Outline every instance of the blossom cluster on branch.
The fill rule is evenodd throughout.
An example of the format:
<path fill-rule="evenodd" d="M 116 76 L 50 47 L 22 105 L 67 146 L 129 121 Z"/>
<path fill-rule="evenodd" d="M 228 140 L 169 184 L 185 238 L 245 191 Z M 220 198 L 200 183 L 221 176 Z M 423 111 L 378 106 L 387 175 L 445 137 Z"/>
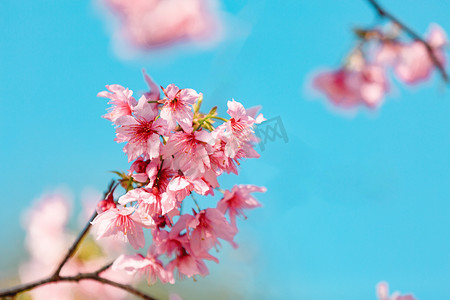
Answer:
<path fill-rule="evenodd" d="M 220 244 L 220 239 L 237 246 L 233 239 L 237 232 L 236 216 L 244 216 L 244 210 L 260 206 L 259 202 L 252 196 L 252 192 L 264 192 L 266 188 L 249 185 L 236 185 L 230 190 L 221 190 L 217 177 L 225 173 L 238 173 L 239 161 L 246 158 L 256 158 L 260 156 L 254 149 L 257 139 L 254 134 L 253 126 L 265 120 L 261 114 L 257 114 L 258 108 L 246 109 L 236 100 L 228 101 L 228 119 L 218 116 L 214 106 L 207 114 L 200 111 L 204 96 L 192 89 L 181 89 L 173 84 L 161 89 L 163 93 L 162 98 L 158 87 L 148 75 L 143 73 L 151 90 L 135 100 L 132 91 L 117 84 L 107 86 L 107 91 L 100 92 L 99 96 L 109 98 L 112 106 L 104 117 L 112 122 L 116 129 L 116 142 L 125 143 L 123 150 L 132 164 L 128 173 L 117 173 L 126 192 L 115 201 L 112 193 L 97 206 L 99 215 L 92 222 L 99 238 L 112 237 L 127 242 L 136 250 L 146 247 L 144 229 L 151 230 L 152 242 L 146 254 L 122 255 L 114 262 L 112 269 L 147 274 L 148 283 L 153 284 L 158 279 L 164 283 L 174 283 L 176 272 L 180 278 L 209 274 L 204 260 L 219 261 L 208 252 Z M 202 196 L 213 195 L 217 191 L 224 194 L 215 206 L 201 209 L 194 197 L 194 193 Z M 191 213 L 182 210 L 182 206 L 188 196 L 192 196 L 192 200 L 196 207 Z M 168 261 L 165 265 L 161 257 Z M 216 122 L 222 123 L 216 127 Z"/>
<path fill-rule="evenodd" d="M 363 105 L 371 109 L 379 107 L 383 103 L 385 95 L 389 90 L 391 84 L 388 74 L 391 69 L 397 80 L 409 85 L 417 84 L 429 79 L 433 69 L 443 70 L 446 61 L 445 56 L 445 47 L 448 43 L 446 35 L 442 28 L 435 24 L 431 25 L 425 39 L 421 40 L 408 38 L 403 27 L 396 23 L 391 21 L 390 26 L 367 29 L 356 29 L 355 33 L 358 38 L 356 45 L 345 59 L 341 67 L 337 70 L 325 71 L 317 74 L 313 80 L 313 86 L 318 90 L 326 95 L 333 105 L 346 109 Z M 443 79 L 447 80 L 445 74 Z"/>

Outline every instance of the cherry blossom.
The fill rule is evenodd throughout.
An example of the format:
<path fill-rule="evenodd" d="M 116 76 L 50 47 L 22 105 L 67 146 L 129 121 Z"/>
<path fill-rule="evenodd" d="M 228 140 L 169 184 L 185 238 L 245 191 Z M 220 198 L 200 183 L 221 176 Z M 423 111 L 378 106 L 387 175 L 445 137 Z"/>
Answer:
<path fill-rule="evenodd" d="M 258 192 L 266 192 L 266 188 L 262 187 L 258 187 L 253 185 L 235 185 L 231 191 L 226 190 L 222 199 L 218 202 L 217 206 L 218 210 L 224 214 L 228 212 L 230 219 L 231 223 L 236 227 L 236 216 L 245 216 L 244 212 L 243 214 L 244 209 L 251 209 L 262 206 L 251 193 Z"/>
<path fill-rule="evenodd" d="M 208 208 L 199 212 L 189 219 L 185 225 L 193 230 L 190 236 L 190 242 L 191 248 L 194 254 L 199 255 L 208 251 L 217 244 L 221 245 L 218 238 L 228 241 L 235 247 L 238 245 L 232 241 L 237 232 L 237 229 L 229 224 L 224 215 L 217 208 Z"/>
<path fill-rule="evenodd" d="M 109 91 L 103 91 L 98 93 L 97 96 L 100 97 L 108 98 L 111 100 L 107 103 L 113 106 L 109 108 L 109 112 L 103 116 L 105 118 L 114 122 L 120 117 L 125 116 L 131 116 L 132 112 L 132 108 L 138 103 L 133 96 L 133 91 L 116 84 L 112 85 L 107 85 L 106 87 Z"/>
<path fill-rule="evenodd" d="M 418 41 L 414 41 L 410 43 L 387 43 L 387 45 L 382 47 L 380 51 L 382 51 L 381 59 L 385 56 L 389 56 L 391 57 L 390 61 L 393 66 L 395 73 L 400 80 L 408 84 L 416 84 L 429 78 L 435 66 L 424 44 Z M 427 39 L 435 54 L 441 64 L 445 65 L 445 58 L 444 47 L 447 43 L 447 39 L 445 33 L 442 28 L 436 25 L 432 25 L 429 33 Z"/>
<path fill-rule="evenodd" d="M 190 254 L 183 248 L 179 248 L 179 251 L 175 259 L 169 262 L 167 269 L 170 272 L 174 273 L 175 269 L 179 270 L 178 271 L 178 278 L 182 279 L 184 277 L 190 278 L 196 275 L 200 275 L 204 277 L 210 273 L 205 263 L 202 259 L 197 257 Z"/>
<path fill-rule="evenodd" d="M 384 69 L 377 65 L 365 64 L 356 69 L 345 68 L 334 71 L 324 72 L 316 76 L 313 83 L 314 87 L 326 94 L 334 105 L 345 108 L 351 108 L 362 104 L 373 109 L 381 104 L 388 89 L 388 85 Z"/>
<path fill-rule="evenodd" d="M 151 159 L 160 156 L 160 136 L 165 133 L 165 122 L 161 119 L 155 119 L 158 113 L 148 101 L 146 97 L 142 96 L 137 104 L 133 109 L 133 116 L 123 116 L 117 119 L 115 123 L 120 126 L 116 130 L 117 135 L 116 140 L 118 143 L 127 142 L 127 144 L 124 148 L 124 152 L 128 155 L 129 162 L 136 159 L 141 155 L 143 155 L 144 159 Z"/>
<path fill-rule="evenodd" d="M 196 130 L 198 131 L 188 133 L 186 132 L 177 132 L 171 135 L 163 150 L 163 157 L 167 158 L 174 155 L 173 163 L 176 168 L 182 171 L 185 175 L 193 178 L 197 178 L 203 175 L 211 166 L 209 156 L 213 151 L 212 144 L 214 144 L 214 139 L 210 133 L 204 130 Z"/>
<path fill-rule="evenodd" d="M 114 270 L 124 270 L 132 274 L 137 272 L 146 274 L 147 278 L 148 284 L 151 285 L 155 284 L 158 278 L 162 283 L 174 283 L 173 277 L 164 268 L 162 262 L 151 253 L 149 252 L 145 258 L 142 254 L 126 255 L 122 255 L 117 258 L 114 262 L 112 268 Z"/>
<path fill-rule="evenodd" d="M 136 1 L 118 0 L 105 0 L 106 5 L 118 16 L 119 20 L 118 31 L 116 35 L 125 40 L 140 48 L 147 49 L 166 46 L 183 41 L 201 41 L 210 40 L 217 35 L 220 26 L 220 22 L 216 11 L 217 3 L 213 0 L 140 0 Z"/>
<path fill-rule="evenodd" d="M 444 81 L 449 80 L 445 68 L 446 59 L 445 54 L 445 48 L 448 44 L 447 37 L 443 29 L 436 24 L 432 24 L 426 37 L 422 38 L 410 29 L 399 23 L 389 14 L 380 14 L 381 17 L 389 19 L 392 25 L 388 27 L 358 28 L 354 30 L 358 38 L 355 46 L 339 68 L 320 72 L 314 77 L 312 84 L 315 89 L 326 95 L 333 105 L 346 109 L 352 109 L 362 105 L 372 109 L 377 108 L 382 104 L 390 86 L 389 72 L 391 68 L 399 81 L 407 84 L 414 85 L 429 79 L 433 70 L 438 69 Z M 379 7 L 377 3 L 376 8 L 379 13 Z"/>
<path fill-rule="evenodd" d="M 193 191 L 199 194 L 204 195 L 208 192 L 209 188 L 205 181 L 201 179 L 191 179 L 188 177 L 180 175 L 173 177 L 169 183 L 167 188 L 169 196 L 176 198 L 176 200 L 180 202 Z"/>
<path fill-rule="evenodd" d="M 253 149 L 252 143 L 256 143 L 258 141 L 254 133 L 254 124 L 258 124 L 265 120 L 262 114 L 259 114 L 256 119 L 249 115 L 242 104 L 234 100 L 227 102 L 228 108 L 227 112 L 232 118 L 227 122 L 217 127 L 213 135 L 225 142 L 224 153 L 227 157 L 234 158 L 242 147 L 244 152 L 248 152 L 247 148 Z"/>
<path fill-rule="evenodd" d="M 93 225 L 97 227 L 97 239 L 112 236 L 125 242 L 129 242 L 136 250 L 145 246 L 145 240 L 142 226 L 133 214 L 136 210 L 133 208 L 124 207 L 120 209 L 114 207 L 97 216 L 92 222 Z"/>
<path fill-rule="evenodd" d="M 200 96 L 197 92 L 192 89 L 180 89 L 173 84 L 169 84 L 167 88 L 163 90 L 166 97 L 164 100 L 164 104 L 160 114 L 161 118 L 167 121 L 169 130 L 175 130 L 177 122 L 182 128 L 186 132 L 192 132 L 192 125 L 193 115 L 192 106 L 195 102 Z"/>
<path fill-rule="evenodd" d="M 137 181 L 138 182 L 146 182 L 148 179 L 147 168 L 150 163 L 150 160 L 144 160 L 143 157 L 139 157 L 130 165 L 129 175 L 131 175 L 133 179 Z"/>
<path fill-rule="evenodd" d="M 379 284 L 378 282 L 376 289 L 378 300 L 416 300 L 413 295 L 410 294 L 406 295 L 402 295 L 398 292 L 393 293 L 390 297 L 389 294 L 389 288 L 388 283 L 384 282 L 380 282 Z"/>

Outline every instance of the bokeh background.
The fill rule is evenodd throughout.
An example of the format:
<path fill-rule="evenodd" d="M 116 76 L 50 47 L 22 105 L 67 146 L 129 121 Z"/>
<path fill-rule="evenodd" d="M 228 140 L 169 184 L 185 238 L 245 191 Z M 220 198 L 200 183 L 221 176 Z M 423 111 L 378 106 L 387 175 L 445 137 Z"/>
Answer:
<path fill-rule="evenodd" d="M 394 83 L 384 105 L 377 111 L 362 110 L 350 113 L 335 111 L 313 93 L 308 84 L 311 74 L 322 67 L 335 67 L 353 44 L 352 27 L 372 24 L 378 20 L 366 1 L 306 1 L 232 0 L 222 1 L 223 17 L 228 28 L 223 40 L 215 45 L 201 48 L 192 46 L 167 49 L 130 59 L 121 58 L 112 45 L 109 27 L 97 4 L 89 1 L 47 0 L 20 1 L 2 0 L 0 4 L 0 224 L 0 281 L 16 276 L 19 262 L 25 259 L 24 232 L 21 226 L 23 212 L 44 192 L 61 186 L 74 195 L 74 217 L 81 210 L 80 199 L 87 189 L 102 191 L 111 179 L 110 170 L 127 170 L 128 164 L 121 145 L 115 143 L 113 126 L 101 117 L 107 106 L 105 100 L 95 96 L 106 84 L 119 83 L 139 93 L 147 89 L 140 72 L 143 67 L 162 86 L 172 83 L 204 92 L 204 107 L 218 106 L 224 115 L 226 101 L 233 98 L 249 107 L 260 104 L 267 119 L 281 117 L 289 142 L 279 138 L 266 143 L 260 159 L 244 161 L 240 175 L 222 178 L 222 184 L 229 189 L 235 182 L 267 186 L 268 192 L 258 197 L 265 207 L 249 212 L 248 220 L 240 222 L 240 232 L 236 239 L 241 247 L 235 251 L 226 246 L 218 255 L 221 264 L 209 264 L 211 276 L 196 282 L 189 280 L 168 289 L 177 291 L 187 299 L 212 299 L 219 291 L 224 299 L 259 299 L 352 300 L 375 299 L 375 283 L 387 280 L 393 290 L 412 292 L 421 300 L 450 299 L 450 171 L 450 95 L 436 74 L 428 84 L 410 89 Z M 437 23 L 450 33 L 449 2 L 440 0 L 414 0 L 406 2 L 385 2 L 385 6 L 420 33 L 424 33 L 431 22 Z"/>

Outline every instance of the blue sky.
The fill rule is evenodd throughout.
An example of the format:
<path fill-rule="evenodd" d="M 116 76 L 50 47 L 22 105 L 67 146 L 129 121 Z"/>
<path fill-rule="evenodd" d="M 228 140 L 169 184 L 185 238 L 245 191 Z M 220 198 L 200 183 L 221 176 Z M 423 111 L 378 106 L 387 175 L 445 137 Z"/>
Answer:
<path fill-rule="evenodd" d="M 249 107 L 261 104 L 266 118 L 281 117 L 289 139 L 287 143 L 280 139 L 266 144 L 260 159 L 243 162 L 240 177 L 230 176 L 221 180 L 226 188 L 238 183 L 265 185 L 269 191 L 259 197 L 265 207 L 251 212 L 247 221 L 242 222 L 237 241 L 242 247 L 235 253 L 225 247 L 220 265 L 211 265 L 212 280 L 220 280 L 227 265 L 242 268 L 228 271 L 246 275 L 239 282 L 230 275 L 224 282 L 233 286 L 241 286 L 246 299 L 362 300 L 375 299 L 374 286 L 378 281 L 387 280 L 393 289 L 414 293 L 420 299 L 448 299 L 450 295 L 450 203 L 450 157 L 450 97 L 437 76 L 419 87 L 406 88 L 396 83 L 381 109 L 374 112 L 363 110 L 351 115 L 335 112 L 322 100 L 312 94 L 308 86 L 311 73 L 321 67 L 335 67 L 353 44 L 352 27 L 374 24 L 376 17 L 365 1 L 268 1 L 244 0 L 224 1 L 222 5 L 229 30 L 227 39 L 209 49 L 179 48 L 130 60 L 119 59 L 112 49 L 110 35 L 104 19 L 90 1 L 4 1 L 0 2 L 0 139 L 0 187 L 2 191 L 0 269 L 15 270 L 24 235 L 20 225 L 20 214 L 43 192 L 61 186 L 69 188 L 78 200 L 84 187 L 103 190 L 111 178 L 110 169 L 127 169 L 128 165 L 120 145 L 113 142 L 114 131 L 109 122 L 101 118 L 107 106 L 104 100 L 95 96 L 106 84 L 119 83 L 138 92 L 146 88 L 140 72 L 144 67 L 161 86 L 173 83 L 205 93 L 204 107 L 219 105 L 221 114 L 225 113 L 226 101 L 233 98 Z M 437 23 L 450 33 L 449 3 L 436 0 L 387 3 L 390 10 L 422 34 L 431 22 Z"/>

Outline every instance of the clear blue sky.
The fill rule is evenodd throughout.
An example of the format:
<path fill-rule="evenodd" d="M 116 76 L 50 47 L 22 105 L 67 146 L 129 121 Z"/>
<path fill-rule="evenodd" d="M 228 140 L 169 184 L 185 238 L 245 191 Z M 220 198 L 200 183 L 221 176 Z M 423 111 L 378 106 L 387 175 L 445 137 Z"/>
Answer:
<path fill-rule="evenodd" d="M 103 18 L 89 1 L 47 0 L 20 1 L 2 0 L 0 4 L 0 187 L 2 193 L 0 216 L 0 270 L 15 269 L 24 234 L 20 226 L 20 214 L 42 192 L 63 185 L 72 190 L 78 200 L 84 186 L 103 190 L 111 178 L 110 170 L 128 168 L 126 158 L 119 145 L 113 142 L 114 132 L 109 122 L 100 118 L 107 106 L 105 101 L 95 97 L 105 84 L 118 83 L 139 92 L 146 88 L 140 72 L 144 66 L 160 85 L 172 83 L 204 92 L 206 106 L 220 105 L 222 114 L 227 100 L 234 98 L 248 106 L 262 104 L 266 118 L 281 117 L 290 141 L 278 140 L 267 144 L 259 160 L 243 162 L 240 177 L 230 176 L 221 181 L 227 188 L 238 182 L 265 185 L 269 191 L 260 197 L 265 207 L 249 213 L 249 219 L 241 223 L 241 231 L 237 239 L 241 246 L 236 255 L 225 249 L 220 265 L 211 265 L 211 273 L 218 274 L 228 265 L 242 264 L 246 278 L 230 276 L 229 285 L 245 284 L 245 298 L 250 299 L 361 300 L 375 299 L 374 286 L 378 281 L 388 280 L 392 289 L 415 293 L 419 300 L 450 300 L 450 170 L 450 105 L 449 90 L 442 87 L 437 76 L 428 84 L 406 90 L 398 84 L 378 112 L 361 111 L 353 116 L 337 113 L 312 95 L 306 85 L 311 73 L 319 67 L 335 66 L 352 45 L 351 26 L 372 24 L 376 19 L 365 1 L 293 1 L 230 0 L 223 3 L 230 29 L 229 38 L 216 47 L 205 50 L 187 49 L 151 55 L 144 59 L 119 60 L 112 50 L 110 37 Z M 390 10 L 419 32 L 425 32 L 430 22 L 436 22 L 450 33 L 450 2 L 437 0 L 415 0 L 406 2 L 387 2 Z"/>

